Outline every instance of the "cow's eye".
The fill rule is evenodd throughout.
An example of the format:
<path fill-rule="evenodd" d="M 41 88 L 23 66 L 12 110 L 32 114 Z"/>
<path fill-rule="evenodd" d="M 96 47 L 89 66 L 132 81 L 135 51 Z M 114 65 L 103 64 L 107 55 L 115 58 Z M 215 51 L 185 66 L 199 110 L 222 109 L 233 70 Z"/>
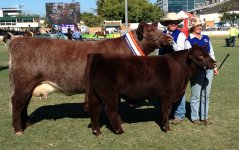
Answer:
<path fill-rule="evenodd" d="M 203 60 L 205 58 L 203 56 L 199 56 L 198 58 L 199 60 Z"/>

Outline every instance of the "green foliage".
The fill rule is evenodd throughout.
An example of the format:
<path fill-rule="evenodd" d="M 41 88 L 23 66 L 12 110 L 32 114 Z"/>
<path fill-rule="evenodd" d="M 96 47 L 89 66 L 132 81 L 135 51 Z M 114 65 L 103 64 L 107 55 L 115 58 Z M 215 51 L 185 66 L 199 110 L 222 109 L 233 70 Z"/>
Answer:
<path fill-rule="evenodd" d="M 159 20 L 159 19 L 162 15 L 161 10 L 156 6 L 148 2 L 150 1 L 147 0 L 129 0 L 128 3 L 128 22 L 139 22 L 143 20 L 147 22 L 149 22 Z M 125 22 L 125 0 L 98 0 L 97 3 L 97 14 L 101 16 L 107 20 L 122 20 L 122 22 Z"/>
<path fill-rule="evenodd" d="M 231 24 L 237 23 L 239 20 L 239 14 L 233 13 L 224 13 L 221 18 L 221 22 L 227 22 Z"/>
<path fill-rule="evenodd" d="M 98 138 L 93 135 L 88 127 L 90 120 L 86 113 L 83 110 L 84 94 L 75 95 L 68 97 L 61 94 L 55 94 L 49 95 L 49 98 L 45 100 L 40 100 L 36 98 L 32 98 L 28 110 L 31 120 L 35 121 L 32 127 L 26 129 L 23 136 L 18 137 L 13 132 L 11 125 L 11 116 L 8 109 L 9 103 L 9 91 L 8 70 L 0 71 L 0 126 L 0 150 L 17 150 L 32 149 L 36 150 L 61 149 L 103 150 L 148 150 L 172 150 L 176 149 L 191 150 L 236 150 L 239 146 L 239 108 L 238 93 L 239 82 L 238 78 L 239 70 L 239 63 L 238 59 L 239 53 L 238 49 L 239 44 L 236 40 L 236 47 L 225 47 L 224 37 L 211 37 L 212 43 L 219 66 L 228 52 L 230 55 L 222 67 L 218 76 L 214 77 L 210 98 L 209 118 L 214 123 L 209 126 L 197 126 L 191 123 L 187 115 L 182 124 L 175 126 L 171 125 L 172 132 L 166 134 L 162 132 L 156 122 L 159 117 L 159 110 L 150 104 L 146 105 L 140 104 L 138 108 L 130 108 L 127 104 L 122 101 L 120 107 L 120 113 L 125 124 L 122 126 L 125 132 L 122 136 L 113 134 L 105 123 L 107 120 L 104 113 L 101 117 L 103 124 L 101 130 L 103 134 Z M 6 65 L 8 61 L 7 49 L 0 41 L 0 65 Z M 186 91 L 187 101 L 189 100 L 190 92 L 189 86 Z"/>
<path fill-rule="evenodd" d="M 239 14 L 232 12 L 231 14 L 231 10 L 233 3 L 234 2 L 231 1 L 224 3 L 220 5 L 220 8 L 219 13 L 221 13 L 222 14 L 221 21 L 222 22 L 224 23 L 227 22 L 231 24 L 233 24 L 239 21 Z"/>
<path fill-rule="evenodd" d="M 81 18 L 82 20 L 85 24 L 86 25 L 90 27 L 95 27 L 99 26 L 98 27 L 103 25 L 103 21 L 104 19 L 100 16 L 96 16 L 92 13 L 85 12 L 81 14 Z"/>
<path fill-rule="evenodd" d="M 103 26 L 103 21 L 106 20 L 122 20 L 122 22 L 125 22 L 125 0 L 96 0 L 97 8 L 95 11 L 97 15 L 92 14 L 94 13 L 85 12 L 81 14 L 81 19 L 86 25 L 90 27 L 99 26 Z M 160 8 L 155 5 L 154 5 L 147 0 L 129 0 L 128 3 L 128 23 L 133 22 L 131 23 L 139 22 L 143 20 L 147 22 L 158 21 L 163 14 L 161 13 L 163 13 L 160 9 Z"/>

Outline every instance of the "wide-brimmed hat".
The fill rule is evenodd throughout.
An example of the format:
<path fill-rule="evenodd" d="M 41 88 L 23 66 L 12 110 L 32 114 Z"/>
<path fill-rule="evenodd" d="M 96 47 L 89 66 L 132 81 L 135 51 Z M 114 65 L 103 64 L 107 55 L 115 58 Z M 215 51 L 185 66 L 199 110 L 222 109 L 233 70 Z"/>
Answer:
<path fill-rule="evenodd" d="M 176 13 L 174 12 L 169 12 L 171 13 L 167 13 L 166 17 L 163 18 L 159 21 L 161 25 L 162 24 L 164 26 L 168 26 L 168 24 L 177 24 L 177 25 L 181 23 L 183 20 L 183 18 L 178 18 Z"/>
<path fill-rule="evenodd" d="M 189 18 L 189 28 L 199 25 L 203 25 L 205 23 L 202 21 L 197 17 L 191 17 L 193 18 Z"/>

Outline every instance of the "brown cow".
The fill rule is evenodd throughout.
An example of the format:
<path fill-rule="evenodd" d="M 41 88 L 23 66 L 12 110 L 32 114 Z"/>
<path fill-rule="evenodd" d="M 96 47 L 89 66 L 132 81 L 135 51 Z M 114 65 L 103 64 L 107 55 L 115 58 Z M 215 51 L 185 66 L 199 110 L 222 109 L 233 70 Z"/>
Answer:
<path fill-rule="evenodd" d="M 131 101 L 136 101 L 142 99 L 160 99 L 161 103 L 162 123 L 162 129 L 166 132 L 170 131 L 169 124 L 169 114 L 171 109 L 172 103 L 176 102 L 184 93 L 188 82 L 192 75 L 204 67 L 212 69 L 216 66 L 216 62 L 204 50 L 204 48 L 198 46 L 194 46 L 190 49 L 160 56 L 144 57 L 124 55 L 106 54 L 92 54 L 88 56 L 88 59 L 86 71 L 86 87 L 85 110 L 90 112 L 92 130 L 95 135 L 101 134 L 99 121 L 100 105 L 104 103 L 104 108 L 114 131 L 117 134 L 122 134 L 123 132 L 118 114 L 118 104 L 120 98 Z"/>
<path fill-rule="evenodd" d="M 84 41 L 80 42 L 64 40 L 41 38 L 28 38 L 30 37 L 16 38 L 10 43 L 9 48 L 10 63 L 9 64 L 10 82 L 12 94 L 11 98 L 12 106 L 12 116 L 13 118 L 12 125 L 17 135 L 21 135 L 23 131 L 30 123 L 27 110 L 32 94 L 41 97 L 47 97 L 49 92 L 58 91 L 70 95 L 78 93 L 85 93 L 85 86 L 84 77 L 87 55 L 91 53 L 109 53 L 128 54 L 132 54 L 131 50 L 135 50 L 136 54 L 147 55 L 164 44 L 168 44 L 171 42 L 171 38 L 163 34 L 157 27 L 157 22 L 150 25 L 144 22 L 141 22 L 136 30 L 131 31 L 124 36 L 114 39 L 108 39 L 97 41 Z"/>

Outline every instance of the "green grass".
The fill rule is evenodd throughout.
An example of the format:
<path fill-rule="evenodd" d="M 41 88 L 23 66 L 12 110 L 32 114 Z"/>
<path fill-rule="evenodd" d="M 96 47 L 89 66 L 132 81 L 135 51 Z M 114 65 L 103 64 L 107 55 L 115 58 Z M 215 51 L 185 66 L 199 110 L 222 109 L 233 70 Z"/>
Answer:
<path fill-rule="evenodd" d="M 97 38 L 93 36 L 95 35 L 94 34 L 82 34 L 82 37 L 85 38 Z M 110 34 L 105 37 L 109 38 L 114 38 L 119 36 L 119 34 Z M 105 38 L 103 36 L 99 36 L 98 38 Z"/>
<path fill-rule="evenodd" d="M 99 137 L 92 136 L 91 129 L 87 127 L 90 121 L 87 114 L 83 112 L 84 94 L 69 97 L 59 94 L 51 94 L 47 100 L 40 100 L 34 97 L 31 101 L 28 112 L 31 118 L 34 123 L 32 127 L 26 129 L 23 136 L 18 137 L 14 133 L 11 126 L 11 116 L 8 109 L 9 101 L 9 93 L 8 70 L 0 71 L 0 149 L 4 150 L 13 149 L 35 149 L 39 150 L 44 149 L 95 149 L 109 150 L 122 149 L 142 150 L 149 149 L 187 149 L 191 150 L 198 149 L 202 150 L 207 149 L 231 150 L 239 148 L 239 94 L 238 90 L 239 84 L 239 63 L 238 59 L 239 55 L 239 48 L 238 39 L 236 47 L 231 48 L 224 47 L 225 43 L 223 37 L 212 37 L 212 42 L 218 63 L 221 63 L 228 52 L 230 56 L 222 67 L 219 75 L 214 78 L 211 94 L 209 113 L 210 120 L 214 123 L 210 126 L 197 126 L 191 123 L 189 118 L 185 118 L 182 124 L 175 126 L 171 125 L 172 132 L 167 134 L 161 131 L 156 122 L 159 115 L 159 111 L 151 106 L 140 107 L 136 109 L 132 108 L 128 108 L 126 104 L 122 103 L 120 112 L 125 123 L 123 127 L 125 133 L 122 135 L 115 135 L 104 125 L 100 128 L 103 134 Z M 0 65 L 6 65 L 8 61 L 8 57 L 7 50 L 1 42 L 0 45 Z M 190 88 L 188 87 L 186 93 L 188 101 L 190 94 Z M 106 118 L 103 114 L 101 118 Z"/>

